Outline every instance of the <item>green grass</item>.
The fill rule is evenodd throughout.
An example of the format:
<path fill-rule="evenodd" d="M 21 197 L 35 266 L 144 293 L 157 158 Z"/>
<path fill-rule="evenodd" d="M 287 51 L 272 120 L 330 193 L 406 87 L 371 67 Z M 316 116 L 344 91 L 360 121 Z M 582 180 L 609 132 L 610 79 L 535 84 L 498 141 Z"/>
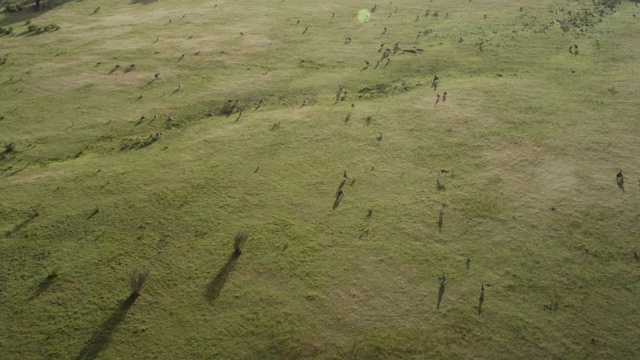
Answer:
<path fill-rule="evenodd" d="M 356 20 L 357 11 L 374 5 L 330 0 L 311 5 L 308 1 L 133 1 L 120 4 L 99 1 L 57 2 L 51 11 L 0 14 L 0 27 L 14 30 L 0 38 L 0 357 L 4 359 L 77 358 L 371 359 L 382 358 L 600 358 L 633 359 L 639 351 L 637 320 L 640 316 L 638 237 L 640 214 L 638 97 L 638 6 L 625 0 L 612 10 L 584 1 L 469 1 L 380 3 L 367 24 Z M 150 275 L 138 297 L 129 295 L 133 269 L 149 269 Z M 375 69 L 380 43 L 391 49 L 397 41 L 401 49 L 423 49 L 415 54 L 398 52 Z M 237 101 L 244 114 L 219 115 L 228 100 Z M 241 254 L 234 252 L 234 238 L 241 230 L 249 234 Z M 436 308 L 441 271 L 448 274 L 440 308 Z M 58 25 L 57 31 L 27 32 L 30 25 L 42 27 Z M 616 183 L 615 175 L 621 168 L 625 176 L 624 191 Z M 348 92 L 344 101 L 335 101 L 340 86 Z M 333 201 L 340 185 L 345 195 L 340 202 Z M 479 312 L 480 284 L 487 289 Z M 436 91 L 430 88 L 434 75 L 441 77 Z M 573 44 L 580 45 L 577 57 L 567 51 Z M 434 102 L 446 90 L 447 102 Z M 345 168 L 351 178 L 341 185 Z"/>

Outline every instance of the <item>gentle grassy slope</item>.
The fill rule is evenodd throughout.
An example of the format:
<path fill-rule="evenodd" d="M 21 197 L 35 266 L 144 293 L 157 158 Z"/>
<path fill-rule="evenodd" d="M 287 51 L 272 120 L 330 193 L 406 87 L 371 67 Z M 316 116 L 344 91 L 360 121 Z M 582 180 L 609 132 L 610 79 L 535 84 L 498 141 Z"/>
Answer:
<path fill-rule="evenodd" d="M 636 258 L 640 213 L 640 128 L 638 116 L 639 8 L 627 1 L 612 10 L 593 6 L 591 1 L 407 1 L 379 4 L 369 23 L 358 23 L 356 13 L 369 4 L 330 0 L 315 4 L 303 0 L 173 1 L 134 1 L 124 4 L 98 0 L 66 3 L 50 11 L 0 15 L 0 27 L 12 26 L 14 36 L 1 36 L 0 95 L 0 145 L 15 143 L 14 150 L 0 155 L 0 325 L 1 359 L 46 358 L 324 358 L 634 358 L 639 351 L 640 261 Z M 127 298 L 129 274 L 140 266 L 152 273 L 139 299 Z M 419 49 L 416 54 L 399 51 L 374 69 L 382 42 L 391 50 L 397 41 L 401 49 Z M 233 238 L 241 228 L 251 234 L 241 256 L 233 256 Z M 60 31 L 29 34 L 27 24 L 58 24 Z M 229 99 L 245 110 L 227 117 L 218 113 Z M 446 270 L 448 281 L 438 309 L 439 277 Z M 622 168 L 625 177 L 624 190 L 616 185 L 615 174 Z M 348 92 L 344 101 L 334 101 L 341 85 Z M 488 288 L 479 312 L 480 284 Z M 591 12 L 578 27 L 576 14 Z M 435 74 L 441 77 L 436 91 L 430 87 Z M 573 44 L 580 45 L 577 57 L 567 51 Z M 340 185 L 346 196 L 333 204 Z M 448 95 L 435 106 L 436 93 Z M 344 168 L 352 179 L 342 185 Z"/>

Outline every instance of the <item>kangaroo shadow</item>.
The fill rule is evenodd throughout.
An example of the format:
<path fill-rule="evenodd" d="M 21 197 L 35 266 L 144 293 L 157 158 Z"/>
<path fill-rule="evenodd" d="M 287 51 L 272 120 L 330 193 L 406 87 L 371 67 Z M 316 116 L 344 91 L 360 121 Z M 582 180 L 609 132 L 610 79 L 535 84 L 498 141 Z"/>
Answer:
<path fill-rule="evenodd" d="M 31 215 L 27 219 L 20 223 L 14 226 L 15 227 L 11 230 L 6 232 L 5 235 L 8 237 L 22 229 L 23 227 L 27 225 L 32 221 L 40 215 L 37 212 Z"/>
<path fill-rule="evenodd" d="M 210 302 L 215 301 L 219 296 L 227 280 L 229 275 L 233 269 L 237 260 L 241 254 L 239 251 L 234 251 L 228 259 L 223 267 L 212 281 L 207 285 L 205 294 L 205 298 Z"/>
<path fill-rule="evenodd" d="M 484 300 L 484 293 L 481 293 L 479 300 L 478 313 L 480 315 L 482 311 L 482 307 Z"/>
<path fill-rule="evenodd" d="M 439 308 L 445 291 L 445 286 L 444 282 L 441 282 L 438 295 L 437 308 L 438 310 Z"/>
<path fill-rule="evenodd" d="M 445 214 L 441 211 L 439 215 L 438 226 L 439 232 L 443 231 L 442 230 L 443 224 L 443 214 Z"/>
<path fill-rule="evenodd" d="M 342 196 L 337 196 L 332 206 L 333 211 L 334 210 L 339 206 L 342 199 Z"/>
<path fill-rule="evenodd" d="M 58 275 L 55 273 L 51 273 L 44 279 L 38 284 L 34 290 L 33 294 L 29 299 L 29 300 L 33 300 L 34 299 L 40 295 L 53 285 L 53 284 L 57 278 Z"/>
<path fill-rule="evenodd" d="M 624 192 L 625 192 L 624 185 L 624 180 L 623 178 L 619 178 L 618 180 L 617 178 L 617 184 L 620 189 Z"/>
<path fill-rule="evenodd" d="M 96 330 L 91 338 L 84 347 L 76 359 L 78 360 L 87 359 L 95 359 L 99 354 L 107 345 L 113 332 L 124 319 L 127 313 L 138 297 L 138 293 L 132 293 L 129 297 L 121 302 L 115 312 Z"/>
<path fill-rule="evenodd" d="M 85 219 L 88 220 L 92 218 L 98 214 L 99 213 L 99 209 L 97 208 L 95 208 L 91 214 Z"/>
<path fill-rule="evenodd" d="M 344 179 L 340 184 L 336 192 L 334 203 L 333 202 L 332 209 L 334 210 L 339 206 L 341 201 L 344 196 L 344 194 L 342 191 L 342 190 L 345 185 L 347 181 L 347 179 Z"/>
<path fill-rule="evenodd" d="M 436 186 L 436 190 L 439 191 L 444 191 L 446 190 L 446 186 L 439 181 L 439 179 L 437 179 Z"/>

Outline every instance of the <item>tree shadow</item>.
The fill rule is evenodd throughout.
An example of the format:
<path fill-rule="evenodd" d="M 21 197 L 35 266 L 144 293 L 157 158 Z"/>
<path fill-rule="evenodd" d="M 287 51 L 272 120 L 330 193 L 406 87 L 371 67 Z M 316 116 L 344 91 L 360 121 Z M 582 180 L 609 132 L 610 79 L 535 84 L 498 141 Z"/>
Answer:
<path fill-rule="evenodd" d="M 483 302 L 484 302 L 484 292 L 481 292 L 480 298 L 479 298 L 478 315 L 481 315 Z"/>
<path fill-rule="evenodd" d="M 32 221 L 40 215 L 36 212 L 28 217 L 27 219 L 20 223 L 14 226 L 13 230 L 8 231 L 5 233 L 6 237 L 9 237 L 16 232 L 17 232 Z"/>
<path fill-rule="evenodd" d="M 33 294 L 29 299 L 29 300 L 33 300 L 34 299 L 40 295 L 53 285 L 53 284 L 57 278 L 58 274 L 54 272 L 50 274 L 38 284 L 34 290 Z"/>
<path fill-rule="evenodd" d="M 210 303 L 216 300 L 219 296 L 227 280 L 229 275 L 233 269 L 237 260 L 241 254 L 239 251 L 234 251 L 228 259 L 226 263 L 213 280 L 208 284 L 206 288 L 205 297 Z"/>
<path fill-rule="evenodd" d="M 138 297 L 139 295 L 133 292 L 129 297 L 121 302 L 115 312 L 96 330 L 91 338 L 84 347 L 76 359 L 78 360 L 87 359 L 95 359 L 99 354 L 105 348 L 109 341 L 113 332 L 116 328 L 124 319 L 127 313 Z"/>
<path fill-rule="evenodd" d="M 0 19 L 0 27 L 14 24 L 21 21 L 31 20 L 41 15 L 45 14 L 50 10 L 75 0 L 42 0 L 38 8 L 36 8 L 33 1 L 25 2 L 22 4 L 23 10 L 18 12 L 12 13 L 5 12 L 6 16 L 2 19 Z M 4 11 L 4 6 L 1 7 Z"/>
<path fill-rule="evenodd" d="M 437 308 L 438 310 L 439 308 L 445 291 L 445 286 L 444 282 L 441 282 L 438 295 Z"/>

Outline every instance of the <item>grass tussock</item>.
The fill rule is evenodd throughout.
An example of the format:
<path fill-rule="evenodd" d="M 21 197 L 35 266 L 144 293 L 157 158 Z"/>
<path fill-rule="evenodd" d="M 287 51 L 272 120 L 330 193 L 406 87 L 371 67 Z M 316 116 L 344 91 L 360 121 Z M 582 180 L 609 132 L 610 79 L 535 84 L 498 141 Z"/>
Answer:
<path fill-rule="evenodd" d="M 244 230 L 240 230 L 236 235 L 234 239 L 234 252 L 238 254 L 241 254 L 244 246 L 249 236 L 249 235 L 248 231 Z"/>
<path fill-rule="evenodd" d="M 130 276 L 130 293 L 133 295 L 140 295 L 140 293 L 144 287 L 149 277 L 149 271 L 145 269 L 139 268 L 135 268 L 132 272 Z"/>

